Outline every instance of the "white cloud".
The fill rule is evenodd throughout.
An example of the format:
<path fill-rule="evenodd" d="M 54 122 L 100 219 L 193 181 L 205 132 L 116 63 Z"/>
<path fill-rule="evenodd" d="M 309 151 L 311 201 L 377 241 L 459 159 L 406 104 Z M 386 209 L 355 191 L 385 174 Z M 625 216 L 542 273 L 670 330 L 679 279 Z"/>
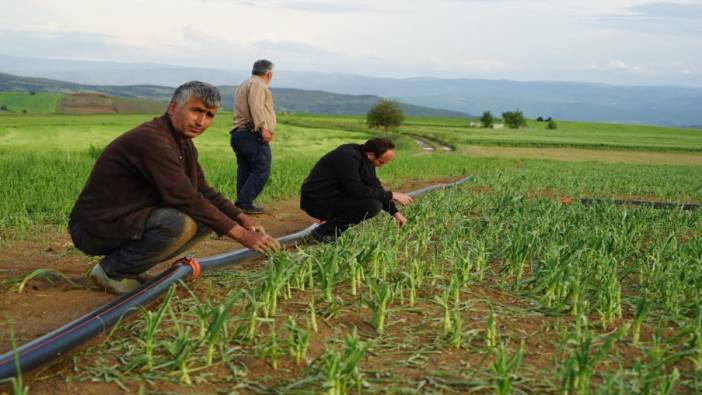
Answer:
<path fill-rule="evenodd" d="M 648 74 L 655 73 L 655 71 L 651 70 L 641 66 L 633 65 L 628 64 L 621 60 L 617 59 L 610 59 L 607 63 L 605 67 L 606 70 L 615 70 L 628 71 L 638 73 Z"/>
<path fill-rule="evenodd" d="M 627 72 L 639 74 L 656 74 L 656 71 L 640 66 L 629 64 L 619 59 L 609 59 L 606 63 L 600 64 L 594 64 L 592 63 L 575 66 L 571 69 L 576 70 L 583 70 L 604 71 Z"/>
<path fill-rule="evenodd" d="M 253 60 L 264 57 L 272 59 L 280 69 L 322 70 L 383 76 L 406 77 L 420 76 L 530 79 L 597 78 L 603 82 L 620 82 L 622 75 L 630 76 L 626 83 L 646 83 L 665 82 L 668 76 L 699 78 L 702 48 L 701 1 L 615 0 L 387 0 L 381 3 L 371 0 L 176 0 L 170 1 L 124 0 L 120 1 L 66 0 L 54 3 L 43 0 L 0 0 L 4 23 L 0 30 L 0 54 L 21 56 L 96 59 L 118 61 L 170 63 L 203 67 L 248 68 Z"/>

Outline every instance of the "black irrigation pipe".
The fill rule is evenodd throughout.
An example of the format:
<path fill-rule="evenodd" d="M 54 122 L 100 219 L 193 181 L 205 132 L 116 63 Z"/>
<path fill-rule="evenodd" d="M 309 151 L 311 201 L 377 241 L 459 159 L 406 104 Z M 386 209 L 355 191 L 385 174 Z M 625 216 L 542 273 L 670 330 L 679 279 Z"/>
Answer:
<path fill-rule="evenodd" d="M 664 202 L 655 201 L 635 200 L 613 199 L 587 198 L 581 198 L 580 201 L 584 205 L 601 204 L 630 205 L 650 207 L 657 209 L 671 209 L 694 210 L 701 208 L 699 204 L 684 203 Z"/>
<path fill-rule="evenodd" d="M 204 271 L 237 263 L 261 254 L 253 250 L 246 248 L 199 260 L 199 269 L 195 266 L 191 266 L 185 261 L 178 261 L 171 267 L 130 293 L 123 295 L 87 314 L 45 335 L 4 354 L 0 355 L 0 383 L 17 375 L 18 369 L 14 360 L 19 359 L 19 371 L 27 372 L 69 351 L 110 328 L 126 315 L 154 300 L 177 281 L 190 277 L 199 270 Z M 438 184 L 407 193 L 415 197 L 437 189 L 447 189 L 461 184 L 474 178 L 469 176 L 450 184 Z M 276 239 L 283 245 L 291 244 L 308 236 L 316 224 L 303 230 Z"/>

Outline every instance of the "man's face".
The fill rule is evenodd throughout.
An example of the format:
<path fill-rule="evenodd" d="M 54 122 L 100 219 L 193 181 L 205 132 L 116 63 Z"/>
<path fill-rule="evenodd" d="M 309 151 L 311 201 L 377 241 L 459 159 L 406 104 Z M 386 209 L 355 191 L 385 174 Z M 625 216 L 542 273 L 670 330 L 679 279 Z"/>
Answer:
<path fill-rule="evenodd" d="M 214 117 L 218 110 L 218 108 L 207 107 L 200 99 L 195 96 L 191 96 L 182 106 L 178 106 L 176 102 L 170 102 L 168 108 L 168 114 L 176 132 L 183 137 L 192 139 L 202 134 L 210 125 Z"/>
<path fill-rule="evenodd" d="M 367 153 L 367 157 L 374 167 L 380 167 L 388 163 L 393 158 L 395 153 L 394 149 L 390 149 L 381 155 L 376 157 L 374 153 L 371 152 Z"/>

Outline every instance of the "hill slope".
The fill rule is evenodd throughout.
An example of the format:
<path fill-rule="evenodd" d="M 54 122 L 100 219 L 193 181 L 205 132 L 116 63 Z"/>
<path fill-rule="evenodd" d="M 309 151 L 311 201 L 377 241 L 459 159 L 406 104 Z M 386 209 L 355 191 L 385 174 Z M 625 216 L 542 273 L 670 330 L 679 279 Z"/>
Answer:
<path fill-rule="evenodd" d="M 108 85 L 85 85 L 62 81 L 30 77 L 22 77 L 8 74 L 0 73 L 0 91 L 62 92 L 66 93 L 85 92 L 91 92 L 136 99 L 163 102 L 168 102 L 175 88 L 155 85 L 114 86 Z M 275 98 L 276 110 L 300 113 L 319 113 L 343 115 L 364 114 L 381 98 L 373 95 L 357 95 L 335 94 L 329 92 L 279 88 L 272 88 Z M 406 114 L 416 116 L 433 116 L 464 117 L 469 115 L 464 113 L 401 103 Z M 230 110 L 232 106 L 235 86 L 220 86 L 223 99 L 223 109 Z"/>
<path fill-rule="evenodd" d="M 541 116 L 569 120 L 629 123 L 642 123 L 679 126 L 702 125 L 702 88 L 667 86 L 631 86 L 585 83 L 542 81 L 525 82 L 504 80 L 417 78 L 381 78 L 339 73 L 276 70 L 274 87 L 324 91 L 350 95 L 374 95 L 396 99 L 404 103 L 474 114 L 489 110 L 495 114 L 520 108 L 530 118 Z M 239 84 L 247 75 L 247 71 L 140 63 L 98 62 L 67 60 L 21 58 L 0 55 L 0 70 L 83 83 L 120 85 L 149 83 L 170 86 L 192 79 L 198 79 L 219 85 Z"/>
<path fill-rule="evenodd" d="M 64 94 L 56 93 L 30 93 L 26 92 L 0 92 L 0 113 L 48 113 L 55 112 L 58 104 L 62 98 Z"/>
<path fill-rule="evenodd" d="M 0 92 L 0 114 L 25 113 L 45 113 L 80 114 L 126 114 L 159 113 L 165 110 L 166 104 L 162 102 L 105 95 L 101 93 L 56 93 L 17 91 L 13 92 Z"/>

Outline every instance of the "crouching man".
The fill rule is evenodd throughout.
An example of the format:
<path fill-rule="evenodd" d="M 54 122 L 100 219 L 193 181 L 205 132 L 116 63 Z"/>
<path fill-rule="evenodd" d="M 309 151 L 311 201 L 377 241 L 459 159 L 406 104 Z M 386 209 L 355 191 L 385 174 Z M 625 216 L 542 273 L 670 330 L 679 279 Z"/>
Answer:
<path fill-rule="evenodd" d="M 192 81 L 178 87 L 168 105 L 166 114 L 136 127 L 112 141 L 98 158 L 69 218 L 69 232 L 76 247 L 87 254 L 104 256 L 91 271 L 91 278 L 113 293 L 129 293 L 147 279 L 146 271 L 158 263 L 175 257 L 205 238 L 212 231 L 226 236 L 260 252 L 280 249 L 278 242 L 264 232 L 261 227 L 208 184 L 198 161 L 198 152 L 192 140 L 206 131 L 221 105 L 221 96 L 215 87 L 199 81 Z"/>
<path fill-rule="evenodd" d="M 389 139 L 373 138 L 362 144 L 345 144 L 324 155 L 315 165 L 302 185 L 300 207 L 309 215 L 326 222 L 312 231 L 312 237 L 319 242 L 333 242 L 343 232 L 351 226 L 373 217 L 383 210 L 393 216 L 396 223 L 402 227 L 406 222 L 406 218 L 396 209 L 395 202 L 405 205 L 412 203 L 412 198 L 404 193 L 387 191 L 383 188 L 376 174 L 376 168 L 384 165 L 391 161 L 395 154 L 393 143 Z"/>

